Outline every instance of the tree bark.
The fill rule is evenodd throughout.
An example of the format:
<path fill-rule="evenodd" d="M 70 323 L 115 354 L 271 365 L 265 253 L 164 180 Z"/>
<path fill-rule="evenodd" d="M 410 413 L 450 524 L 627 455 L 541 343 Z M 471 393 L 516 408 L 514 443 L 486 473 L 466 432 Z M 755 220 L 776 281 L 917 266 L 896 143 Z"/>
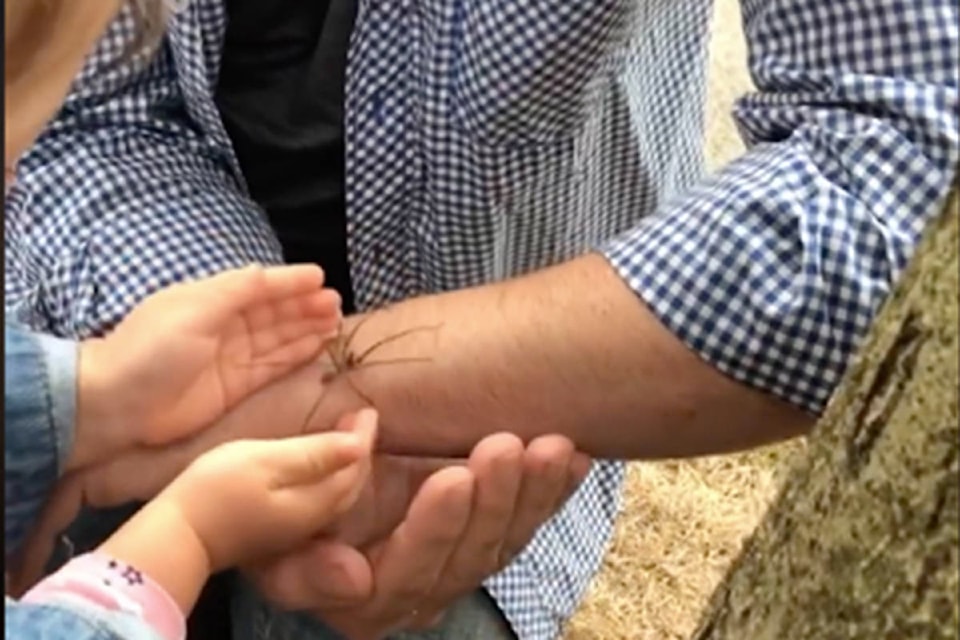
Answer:
<path fill-rule="evenodd" d="M 901 640 L 958 638 L 958 515 L 960 476 L 958 469 L 958 388 L 958 209 L 956 188 L 942 215 L 932 222 L 915 256 L 882 311 L 774 504 L 714 595 L 694 640 Z"/>

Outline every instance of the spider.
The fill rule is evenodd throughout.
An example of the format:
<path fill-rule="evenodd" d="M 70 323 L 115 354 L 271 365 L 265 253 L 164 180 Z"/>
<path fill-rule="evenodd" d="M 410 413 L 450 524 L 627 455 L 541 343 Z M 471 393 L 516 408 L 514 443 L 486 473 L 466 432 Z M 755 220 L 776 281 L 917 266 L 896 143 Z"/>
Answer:
<path fill-rule="evenodd" d="M 362 391 L 357 386 L 349 375 L 351 371 L 364 367 L 383 365 L 432 361 L 431 357 L 409 357 L 367 362 L 366 360 L 374 351 L 387 344 L 420 331 L 438 331 L 442 324 L 419 326 L 404 330 L 378 340 L 358 354 L 351 350 L 350 345 L 361 327 L 370 317 L 369 313 L 356 323 L 348 334 L 344 335 L 342 318 L 336 335 L 323 347 L 331 361 L 332 369 L 324 372 L 320 381 L 325 387 L 341 375 L 357 395 L 369 406 L 374 406 L 373 401 Z M 320 406 L 326 394 L 322 393 L 314 403 L 308 413 L 301 430 L 306 430 Z"/>

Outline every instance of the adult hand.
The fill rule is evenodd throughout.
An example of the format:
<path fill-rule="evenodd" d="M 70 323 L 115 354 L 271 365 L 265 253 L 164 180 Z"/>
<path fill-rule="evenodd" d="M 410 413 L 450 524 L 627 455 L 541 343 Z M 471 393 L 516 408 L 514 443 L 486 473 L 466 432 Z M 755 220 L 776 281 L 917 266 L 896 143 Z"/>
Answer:
<path fill-rule="evenodd" d="M 575 451 L 571 441 L 556 435 L 536 439 L 526 447 L 514 436 L 500 434 L 485 439 L 475 448 L 465 466 L 448 466 L 429 475 L 413 497 L 398 527 L 390 520 L 397 517 L 397 493 L 373 491 L 361 496 L 359 505 L 344 519 L 335 539 L 319 540 L 304 548 L 254 567 L 248 572 L 263 593 L 282 608 L 311 611 L 350 640 L 374 640 L 401 630 L 426 628 L 438 622 L 446 608 L 481 585 L 485 579 L 501 570 L 519 554 L 542 524 L 556 512 L 589 471 L 590 459 Z M 399 486 L 401 492 L 409 489 L 412 477 L 423 477 L 427 467 L 386 465 L 375 467 L 375 487 Z M 393 530 L 379 540 L 389 526 Z"/>
<path fill-rule="evenodd" d="M 76 445 L 70 468 L 74 469 L 109 458 L 125 448 L 138 444 L 155 445 L 179 439 L 214 421 L 251 394 L 317 356 L 324 341 L 336 328 L 340 317 L 339 298 L 335 291 L 322 289 L 323 272 L 313 264 L 278 267 L 252 267 L 227 271 L 213 277 L 168 287 L 143 300 L 107 337 L 84 341 L 80 346 Z"/>

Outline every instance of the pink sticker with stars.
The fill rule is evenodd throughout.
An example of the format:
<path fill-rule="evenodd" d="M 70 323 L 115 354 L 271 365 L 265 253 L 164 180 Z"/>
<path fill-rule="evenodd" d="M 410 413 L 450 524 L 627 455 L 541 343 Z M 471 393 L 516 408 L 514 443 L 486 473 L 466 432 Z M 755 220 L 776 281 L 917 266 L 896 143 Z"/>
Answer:
<path fill-rule="evenodd" d="M 121 612 L 138 617 L 153 628 L 164 640 L 184 640 L 186 636 L 186 627 L 183 613 L 162 587 L 132 566 L 100 553 L 96 552 L 75 557 L 55 573 L 42 580 L 23 597 L 22 602 L 49 603 L 53 600 L 92 604 L 114 612 Z"/>

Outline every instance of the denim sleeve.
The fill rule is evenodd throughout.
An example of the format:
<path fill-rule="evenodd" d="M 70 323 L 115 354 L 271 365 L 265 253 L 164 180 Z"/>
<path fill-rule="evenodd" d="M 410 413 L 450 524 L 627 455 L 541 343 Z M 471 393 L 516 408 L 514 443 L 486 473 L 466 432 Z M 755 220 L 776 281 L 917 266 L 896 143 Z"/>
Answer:
<path fill-rule="evenodd" d="M 102 609 L 90 604 L 60 602 L 39 604 L 19 603 L 9 598 L 5 598 L 5 637 L 18 639 L 39 638 L 46 640 L 162 640 L 151 628 L 131 614 Z"/>
<path fill-rule="evenodd" d="M 22 542 L 30 526 L 37 517 L 45 499 L 55 483 L 73 446 L 76 393 L 77 342 L 31 332 L 5 323 L 5 382 L 4 419 L 5 553 L 8 557 Z"/>

